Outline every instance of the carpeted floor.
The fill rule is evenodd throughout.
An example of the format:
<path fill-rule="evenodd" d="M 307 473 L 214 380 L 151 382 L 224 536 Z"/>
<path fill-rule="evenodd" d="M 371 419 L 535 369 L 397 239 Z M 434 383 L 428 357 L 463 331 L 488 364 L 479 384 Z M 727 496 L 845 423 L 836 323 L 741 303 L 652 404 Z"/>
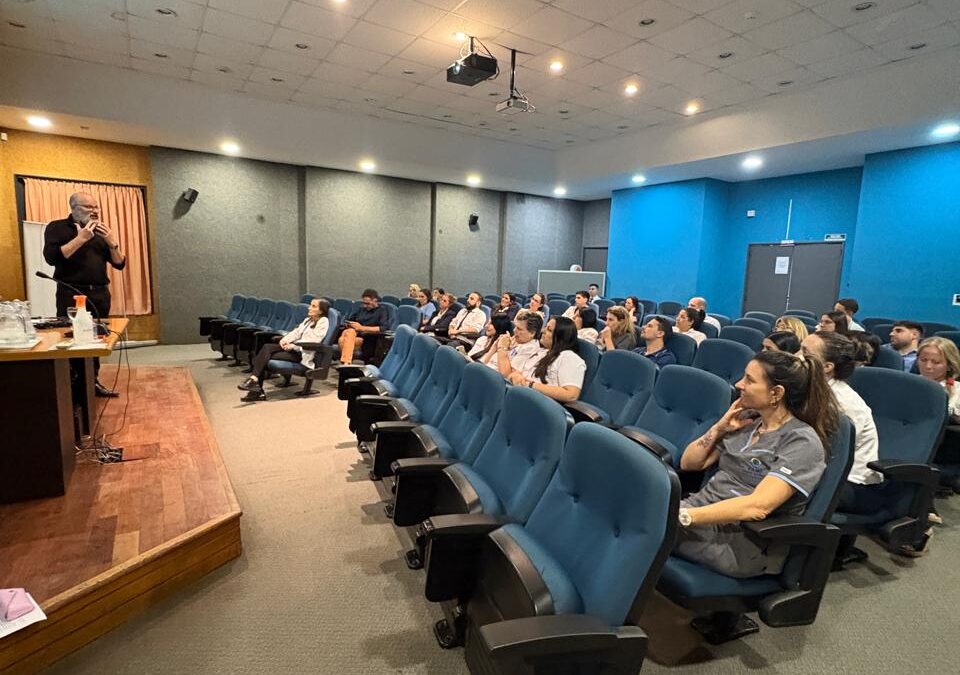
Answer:
<path fill-rule="evenodd" d="M 244 556 L 55 665 L 51 673 L 420 673 L 443 675 L 467 672 L 460 652 L 439 650 L 430 629 L 440 612 L 423 598 L 421 573 L 409 571 L 398 557 L 407 544 L 383 515 L 378 490 L 367 478 L 332 386 L 319 386 L 320 394 L 301 401 L 290 388 L 274 394 L 268 384 L 268 402 L 241 405 L 236 385 L 243 375 L 217 362 L 207 345 L 132 349 L 132 363 L 186 365 L 194 375 L 242 508 Z M 653 640 L 644 673 L 753 673 L 895 673 L 921 668 L 932 674 L 955 672 L 960 619 L 957 612 L 960 497 L 938 503 L 947 525 L 938 528 L 928 555 L 918 560 L 896 559 L 867 541 L 871 562 L 832 576 L 816 624 L 787 630 L 762 627 L 760 634 L 718 648 L 700 643 L 686 625 L 688 615 L 659 598 L 643 621 Z"/>

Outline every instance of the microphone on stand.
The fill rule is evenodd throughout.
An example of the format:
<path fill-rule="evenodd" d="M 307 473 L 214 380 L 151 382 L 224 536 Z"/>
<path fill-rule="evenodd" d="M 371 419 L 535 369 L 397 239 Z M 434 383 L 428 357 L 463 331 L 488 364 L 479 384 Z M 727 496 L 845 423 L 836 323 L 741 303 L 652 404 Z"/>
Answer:
<path fill-rule="evenodd" d="M 95 304 L 87 295 L 75 287 L 67 283 L 57 279 L 39 270 L 35 272 L 35 276 L 43 279 L 50 280 L 71 290 L 77 294 L 85 296 L 96 317 L 97 328 L 97 332 L 99 335 L 100 326 L 103 326 L 104 330 L 109 330 L 103 325 L 99 311 Z"/>

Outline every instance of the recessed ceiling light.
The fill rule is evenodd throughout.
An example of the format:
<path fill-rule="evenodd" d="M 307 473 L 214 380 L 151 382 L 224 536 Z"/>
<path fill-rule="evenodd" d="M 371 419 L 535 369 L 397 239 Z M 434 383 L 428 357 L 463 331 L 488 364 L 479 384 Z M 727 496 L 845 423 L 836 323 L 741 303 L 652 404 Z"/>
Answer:
<path fill-rule="evenodd" d="M 306 50 L 310 48 L 310 45 L 305 43 L 297 42 L 299 43 L 295 43 L 295 47 L 298 49 L 302 50 Z"/>
<path fill-rule="evenodd" d="M 626 95 L 631 96 L 637 93 L 639 89 L 638 85 L 634 83 L 629 83 L 625 86 L 624 91 Z"/>
<path fill-rule="evenodd" d="M 952 122 L 948 122 L 939 125 L 932 130 L 931 135 L 936 138 L 950 138 L 960 134 L 960 124 Z"/>
<path fill-rule="evenodd" d="M 333 4 L 343 4 L 347 1 L 345 0 L 331 0 L 335 3 Z"/>
<path fill-rule="evenodd" d="M 919 50 L 925 48 L 927 45 L 927 43 L 921 42 L 919 43 L 915 43 L 908 46 L 909 51 L 910 50 Z"/>
<path fill-rule="evenodd" d="M 567 139 L 563 142 L 565 142 L 565 144 L 573 144 L 575 141 L 572 139 Z"/>
<path fill-rule="evenodd" d="M 794 84 L 794 80 L 782 80 L 777 82 L 778 87 L 785 87 Z"/>
<path fill-rule="evenodd" d="M 80 125 L 80 129 L 85 131 L 90 129 L 91 128 L 87 125 Z"/>
<path fill-rule="evenodd" d="M 549 69 L 554 72 L 560 72 L 564 67 L 562 62 L 558 60 L 553 60 L 549 65 Z"/>
<path fill-rule="evenodd" d="M 518 131 L 518 128 L 516 127 L 509 127 L 509 129 L 508 130 L 512 132 Z"/>
<path fill-rule="evenodd" d="M 168 54 L 160 52 L 156 52 L 155 51 L 154 56 L 158 58 L 164 59 L 168 58 Z"/>
<path fill-rule="evenodd" d="M 763 164 L 763 159 L 760 157 L 755 155 L 751 155 L 742 160 L 741 166 L 745 169 L 750 170 L 754 170 L 760 168 Z"/>
<path fill-rule="evenodd" d="M 501 95 L 497 92 L 490 92 L 489 91 L 488 96 L 493 97 L 498 97 Z"/>
<path fill-rule="evenodd" d="M 717 57 L 720 59 L 728 59 L 735 55 L 735 52 L 731 51 L 726 51 L 718 54 Z"/>
<path fill-rule="evenodd" d="M 41 116 L 32 115 L 27 117 L 27 121 L 31 126 L 42 129 L 47 129 L 53 126 L 52 121 L 48 118 Z"/>
<path fill-rule="evenodd" d="M 644 18 L 638 21 L 639 25 L 644 26 L 648 26 L 653 25 L 656 21 L 656 19 L 652 18 Z"/>
<path fill-rule="evenodd" d="M 446 114 L 442 114 L 441 117 L 445 119 L 450 119 L 454 116 L 453 115 L 448 113 Z"/>
<path fill-rule="evenodd" d="M 364 159 L 359 162 L 359 167 L 363 172 L 368 173 L 372 173 L 376 168 L 376 163 L 371 159 Z"/>
<path fill-rule="evenodd" d="M 275 76 L 270 78 L 271 81 L 276 83 L 280 83 L 284 81 L 284 79 L 279 77 L 278 77 Z"/>
<path fill-rule="evenodd" d="M 453 34 L 453 39 L 458 42 L 462 42 L 466 40 L 468 36 L 463 32 L 457 32 Z"/>
<path fill-rule="evenodd" d="M 639 174 L 634 174 L 631 179 L 633 183 L 638 184 L 643 183 L 646 181 L 646 177 L 642 174 L 637 173 Z"/>
<path fill-rule="evenodd" d="M 868 10 L 876 6 L 876 2 L 861 2 L 853 6 L 853 10 L 858 12 Z"/>
<path fill-rule="evenodd" d="M 174 9 L 170 8 L 156 8 L 155 12 L 163 16 L 176 18 L 178 15 Z"/>
<path fill-rule="evenodd" d="M 686 115 L 693 115 L 700 111 L 700 105 L 696 102 L 691 102 L 686 105 L 684 111 Z"/>
<path fill-rule="evenodd" d="M 233 141 L 228 140 L 221 142 L 220 147 L 221 151 L 229 155 L 238 155 L 241 151 L 240 147 L 237 143 Z"/>
<path fill-rule="evenodd" d="M 567 189 L 562 186 L 558 186 L 553 189 L 553 194 L 556 196 L 563 196 L 567 194 Z"/>
<path fill-rule="evenodd" d="M 570 110 L 568 109 L 559 109 L 557 113 L 563 115 L 571 113 L 570 112 Z"/>
<path fill-rule="evenodd" d="M 629 125 L 625 124 L 621 125 L 619 125 L 618 124 L 617 129 L 624 130 L 629 128 Z"/>
<path fill-rule="evenodd" d="M 14 28 L 22 29 L 26 28 L 26 25 L 24 24 L 13 21 L 7 21 L 8 25 Z"/>
<path fill-rule="evenodd" d="M 487 122 L 483 121 L 479 121 L 481 122 L 478 122 L 478 126 L 485 127 L 487 126 Z"/>
<path fill-rule="evenodd" d="M 469 174 L 466 178 L 467 184 L 471 186 L 479 186 L 482 181 L 481 177 L 477 174 Z"/>
<path fill-rule="evenodd" d="M 403 75 L 412 75 L 416 74 L 416 71 L 408 69 L 405 69 L 401 71 Z"/>
<path fill-rule="evenodd" d="M 127 15 L 126 11 L 119 10 L 111 12 L 110 17 L 115 20 L 122 21 L 126 21 Z"/>

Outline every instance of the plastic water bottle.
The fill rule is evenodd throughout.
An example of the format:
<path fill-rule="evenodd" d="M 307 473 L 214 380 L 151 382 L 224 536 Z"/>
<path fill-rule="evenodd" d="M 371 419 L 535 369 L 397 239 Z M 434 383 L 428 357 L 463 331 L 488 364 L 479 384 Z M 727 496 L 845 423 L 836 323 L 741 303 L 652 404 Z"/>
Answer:
<path fill-rule="evenodd" d="M 87 345 L 95 342 L 95 335 L 93 318 L 87 310 L 85 306 L 86 296 L 80 295 L 74 296 L 76 304 L 76 313 L 72 321 L 73 339 L 75 345 Z"/>

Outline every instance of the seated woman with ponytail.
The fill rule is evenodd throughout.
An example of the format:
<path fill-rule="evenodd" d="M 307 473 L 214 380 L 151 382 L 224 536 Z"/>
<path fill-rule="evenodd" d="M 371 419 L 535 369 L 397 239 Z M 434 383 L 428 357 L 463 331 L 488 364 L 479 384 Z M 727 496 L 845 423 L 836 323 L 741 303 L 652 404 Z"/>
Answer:
<path fill-rule="evenodd" d="M 685 471 L 702 471 L 717 464 L 718 470 L 700 490 L 681 501 L 679 514 L 680 528 L 675 554 L 735 578 L 780 573 L 789 547 L 783 546 L 759 547 L 747 538 L 739 524 L 743 521 L 759 521 L 773 515 L 800 515 L 825 469 L 827 440 L 839 425 L 839 412 L 819 361 L 770 351 L 757 354 L 747 365 L 743 378 L 735 385 L 741 396 L 705 435 L 686 446 L 679 468 Z"/>
<path fill-rule="evenodd" d="M 577 400 L 580 395 L 587 366 L 578 353 L 578 340 L 576 326 L 571 318 L 557 317 L 549 320 L 541 333 L 540 344 L 547 352 L 538 360 L 530 378 L 520 371 L 514 370 L 506 377 L 513 385 L 530 387 L 561 403 Z"/>

